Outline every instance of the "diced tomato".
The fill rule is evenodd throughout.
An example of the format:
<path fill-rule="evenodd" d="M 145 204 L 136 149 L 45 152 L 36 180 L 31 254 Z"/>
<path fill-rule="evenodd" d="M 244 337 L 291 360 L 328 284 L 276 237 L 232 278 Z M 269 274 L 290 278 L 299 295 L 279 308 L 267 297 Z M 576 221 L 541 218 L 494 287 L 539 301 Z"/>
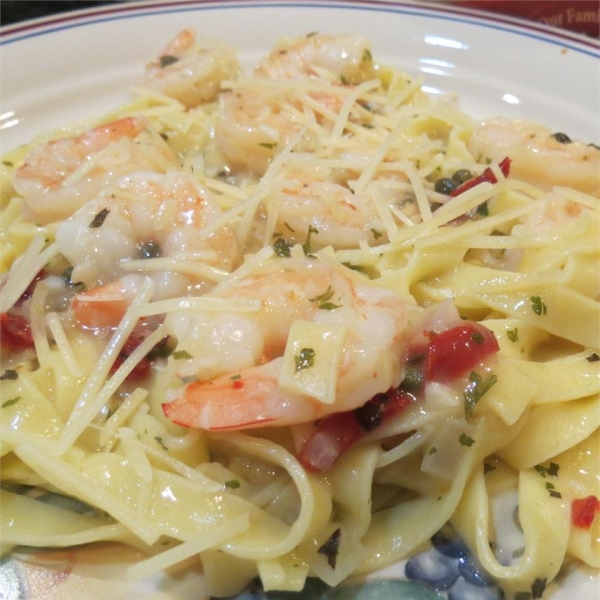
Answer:
<path fill-rule="evenodd" d="M 29 321 L 23 316 L 6 312 L 0 315 L 0 342 L 3 349 L 15 352 L 21 351 L 34 347 L 34 342 Z"/>
<path fill-rule="evenodd" d="M 499 345 L 492 331 L 479 323 L 471 322 L 466 322 L 461 325 L 437 334 L 431 334 L 431 339 L 425 361 L 425 379 L 444 382 L 451 381 L 473 369 L 476 365 L 499 350 Z"/>
<path fill-rule="evenodd" d="M 451 198 L 452 197 L 456 196 L 484 182 L 495 183 L 497 182 L 496 176 L 490 167 L 486 168 L 482 174 L 467 181 L 459 186 L 450 193 Z M 509 176 L 511 159 L 506 157 L 498 165 L 501 171 L 505 177 Z"/>
<path fill-rule="evenodd" d="M 585 498 L 572 500 L 571 509 L 571 518 L 572 524 L 576 527 L 587 530 L 591 527 L 597 513 L 600 512 L 600 502 L 595 495 L 591 495 Z"/>
<path fill-rule="evenodd" d="M 110 375 L 115 372 L 145 339 L 143 335 L 134 333 L 130 335 L 124 346 L 117 357 L 110 370 Z M 126 378 L 126 381 L 135 382 L 141 381 L 147 377 L 150 373 L 152 362 L 151 356 L 147 355 L 140 360 Z M 154 349 L 166 343 L 167 338 L 164 338 Z"/>
<path fill-rule="evenodd" d="M 378 394 L 363 406 L 353 411 L 343 412 L 330 415 L 316 422 L 314 430 L 304 444 L 299 453 L 299 460 L 307 470 L 315 472 L 328 470 L 340 456 L 369 431 L 374 429 L 406 408 L 410 403 L 414 401 L 415 397 L 399 389 L 392 389 L 385 393 Z"/>

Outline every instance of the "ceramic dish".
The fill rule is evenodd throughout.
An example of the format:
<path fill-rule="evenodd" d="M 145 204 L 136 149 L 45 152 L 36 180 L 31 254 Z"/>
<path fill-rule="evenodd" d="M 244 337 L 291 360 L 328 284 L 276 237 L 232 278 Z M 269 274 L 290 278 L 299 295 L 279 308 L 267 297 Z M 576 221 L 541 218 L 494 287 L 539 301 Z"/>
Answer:
<path fill-rule="evenodd" d="M 144 66 L 179 29 L 189 26 L 204 34 L 236 46 L 244 66 L 251 66 L 281 35 L 302 35 L 315 30 L 331 33 L 360 33 L 371 39 L 377 59 L 423 79 L 425 90 L 434 95 L 458 93 L 460 107 L 476 117 L 501 115 L 534 119 L 573 136 L 600 142 L 600 62 L 600 44 L 593 39 L 506 17 L 452 8 L 451 4 L 371 2 L 200 2 L 185 2 L 133 2 L 18 24 L 2 31 L 0 142 L 3 152 L 25 142 L 37 133 L 104 113 L 129 99 L 129 87 L 138 81 Z M 184 576 L 166 577 L 133 585 L 124 583 L 115 573 L 115 562 L 128 562 L 129 555 L 117 556 L 112 546 L 36 554 L 32 565 L 11 557 L 0 564 L 0 597 L 5 600 L 155 598 L 175 600 L 203 598 L 201 574 L 194 571 Z M 303 594 L 269 594 L 269 598 L 382 600 L 394 598 L 408 600 L 500 600 L 502 593 L 471 564 L 468 550 L 455 541 L 438 536 L 424 553 L 375 576 L 373 584 L 345 588 L 332 592 L 316 586 L 307 588 Z M 543 597 L 553 600 L 596 600 L 599 596 L 600 578 L 574 567 L 566 569 Z M 241 600 L 266 597 L 258 588 L 237 597 Z M 449 574 L 444 583 L 431 584 L 442 568 Z"/>

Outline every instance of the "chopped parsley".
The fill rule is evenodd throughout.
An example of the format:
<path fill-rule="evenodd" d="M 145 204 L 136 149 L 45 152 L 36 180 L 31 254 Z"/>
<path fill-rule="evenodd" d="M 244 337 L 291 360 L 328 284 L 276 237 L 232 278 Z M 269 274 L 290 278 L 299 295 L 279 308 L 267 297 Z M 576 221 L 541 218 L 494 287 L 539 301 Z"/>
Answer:
<path fill-rule="evenodd" d="M 545 304 L 542 300 L 540 296 L 531 296 L 530 299 L 533 312 L 537 315 L 542 316 L 547 314 L 547 308 Z"/>
<path fill-rule="evenodd" d="M 1 408 L 7 408 L 11 406 L 16 405 L 20 400 L 21 398 L 22 397 L 18 396 L 16 397 L 8 400 L 4 402 L 1 406 Z"/>
<path fill-rule="evenodd" d="M 8 369 L 0 376 L 0 380 L 16 380 L 18 377 L 18 372 L 12 369 Z"/>
<path fill-rule="evenodd" d="M 475 440 L 463 432 L 463 433 L 460 434 L 459 439 L 459 443 L 463 446 L 469 447 L 473 445 L 475 442 Z"/>
<path fill-rule="evenodd" d="M 5 160 L 3 160 L 2 163 L 4 166 L 9 167 L 13 167 L 14 165 L 11 161 Z"/>
<path fill-rule="evenodd" d="M 342 306 L 333 303 L 328 301 L 333 297 L 334 293 L 335 292 L 331 289 L 330 285 L 324 293 L 309 300 L 311 302 L 318 302 L 318 308 L 324 310 L 333 310 Z"/>
<path fill-rule="evenodd" d="M 383 235 L 381 232 L 374 228 L 369 229 L 372 233 L 374 237 L 374 239 L 379 239 Z"/>
<path fill-rule="evenodd" d="M 89 226 L 89 228 L 100 228 L 103 224 L 105 220 L 110 212 L 110 210 L 104 207 L 100 212 L 96 214 Z"/>
<path fill-rule="evenodd" d="M 184 359 L 189 359 L 193 358 L 192 355 L 185 350 L 181 350 L 177 351 L 174 351 L 172 354 L 173 358 L 177 360 Z"/>
<path fill-rule="evenodd" d="M 466 387 L 464 393 L 465 416 L 467 420 L 470 420 L 475 406 L 481 398 L 497 381 L 497 375 L 492 374 L 484 380 L 481 375 L 473 371 L 469 377 L 469 383 Z"/>
<path fill-rule="evenodd" d="M 433 446 L 429 449 L 428 453 L 429 455 L 433 455 L 433 454 L 437 453 L 437 447 Z"/>
<path fill-rule="evenodd" d="M 487 201 L 479 205 L 476 210 L 477 215 L 484 217 L 490 216 L 489 215 L 489 208 L 488 206 Z"/>
<path fill-rule="evenodd" d="M 597 352 L 593 352 L 593 353 L 587 356 L 586 359 L 587 361 L 591 363 L 600 361 L 600 357 Z"/>
<path fill-rule="evenodd" d="M 154 436 L 156 437 L 154 438 L 163 449 L 163 450 L 167 451 L 168 449 L 163 442 L 163 441 L 162 437 L 158 436 Z"/>
<path fill-rule="evenodd" d="M 311 238 L 312 234 L 317 234 L 319 233 L 317 228 L 316 228 L 311 225 L 309 225 L 306 239 L 302 246 L 305 255 L 310 256 L 310 252 L 311 252 L 310 246 Z"/>
<path fill-rule="evenodd" d="M 371 51 L 368 48 L 364 50 L 362 60 L 365 62 L 369 62 L 373 59 Z"/>
<path fill-rule="evenodd" d="M 512 329 L 508 329 L 506 332 L 508 339 L 513 343 L 518 341 L 518 328 L 514 328 Z"/>
<path fill-rule="evenodd" d="M 299 355 L 294 356 L 295 364 L 295 372 L 298 372 L 304 369 L 312 367 L 314 364 L 315 353 L 314 349 L 310 348 L 301 348 Z"/>
<path fill-rule="evenodd" d="M 225 487 L 231 489 L 238 489 L 241 485 L 239 481 L 234 479 L 230 480 L 229 480 L 224 483 Z"/>
<path fill-rule="evenodd" d="M 161 68 L 164 68 L 179 61 L 179 58 L 173 55 L 164 55 L 159 58 Z"/>
<path fill-rule="evenodd" d="M 241 379 L 241 375 L 240 374 L 236 374 L 232 376 L 231 375 L 230 380 L 235 381 Z"/>
<path fill-rule="evenodd" d="M 264 142 L 257 144 L 260 146 L 267 149 L 273 149 L 275 148 L 277 144 L 274 142 Z"/>
<path fill-rule="evenodd" d="M 551 461 L 549 467 L 544 467 L 542 464 L 533 466 L 537 472 L 544 478 L 547 476 L 553 477 L 557 477 L 559 469 L 560 468 L 558 464 Z"/>
<path fill-rule="evenodd" d="M 496 466 L 489 463 L 484 463 L 484 474 L 495 471 L 497 468 Z"/>
<path fill-rule="evenodd" d="M 339 551 L 339 546 L 341 539 L 341 528 L 337 528 L 326 542 L 318 549 L 318 553 L 326 556 L 329 566 L 333 569 L 335 569 L 337 558 Z"/>

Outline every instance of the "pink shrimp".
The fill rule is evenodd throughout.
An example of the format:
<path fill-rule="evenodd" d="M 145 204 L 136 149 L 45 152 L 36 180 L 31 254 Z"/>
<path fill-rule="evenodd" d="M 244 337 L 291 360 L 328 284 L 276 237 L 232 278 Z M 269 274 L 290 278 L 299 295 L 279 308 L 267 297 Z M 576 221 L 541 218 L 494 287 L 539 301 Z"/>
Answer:
<path fill-rule="evenodd" d="M 146 128 L 145 119 L 127 117 L 110 123 L 104 124 L 73 137 L 57 139 L 35 147 L 17 171 L 13 183 L 15 191 L 24 198 L 26 208 L 36 222 L 45 224 L 65 219 L 94 197 L 105 187 L 117 178 L 133 171 L 154 168 L 164 163 L 171 165 L 175 164 L 175 156 L 158 135 L 146 137 L 142 142 L 139 138 Z M 133 139 L 141 143 L 132 145 Z"/>
<path fill-rule="evenodd" d="M 190 108 L 215 99 L 221 88 L 222 80 L 233 79 L 240 73 L 240 66 L 234 50 L 226 45 L 207 41 L 197 44 L 194 30 L 184 29 L 165 48 L 158 59 L 147 66 L 142 86 L 173 98 Z"/>
<path fill-rule="evenodd" d="M 180 425 L 210 430 L 254 428 L 264 425 L 277 426 L 311 421 L 330 413 L 350 410 L 362 405 L 376 394 L 398 385 L 402 378 L 407 319 L 405 301 L 392 292 L 382 288 L 342 267 L 334 267 L 313 258 L 274 258 L 267 261 L 262 269 L 227 288 L 221 296 L 259 300 L 263 304 L 259 310 L 241 315 L 200 313 L 168 316 L 165 325 L 171 334 L 178 338 L 178 350 L 183 350 L 190 357 L 188 361 L 177 360 L 178 375 L 184 377 L 195 374 L 199 380 L 187 385 L 176 399 L 163 405 L 164 414 Z M 284 355 L 290 329 L 299 320 L 322 324 L 329 327 L 345 326 L 346 335 L 340 362 L 336 369 L 335 398 L 332 403 L 322 402 L 309 392 L 299 393 L 280 383 L 285 363 Z M 334 356 L 320 355 L 319 360 L 334 361 Z"/>

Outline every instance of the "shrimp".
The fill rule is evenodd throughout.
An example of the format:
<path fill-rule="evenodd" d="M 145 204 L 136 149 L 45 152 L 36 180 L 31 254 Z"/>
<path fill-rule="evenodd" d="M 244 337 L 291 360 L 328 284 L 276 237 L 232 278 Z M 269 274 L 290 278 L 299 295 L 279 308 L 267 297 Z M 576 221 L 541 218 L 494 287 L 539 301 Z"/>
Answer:
<path fill-rule="evenodd" d="M 221 88 L 222 80 L 237 78 L 240 72 L 240 65 L 233 48 L 223 44 L 205 41 L 201 44 L 197 44 L 195 34 L 191 29 L 185 29 L 178 34 L 166 47 L 158 59 L 147 65 L 145 75 L 142 81 L 142 86 L 178 100 L 187 108 L 215 100 Z"/>
<path fill-rule="evenodd" d="M 592 144 L 573 142 L 564 134 L 553 134 L 549 128 L 530 122 L 518 120 L 514 121 L 503 118 L 498 118 L 481 122 L 475 129 L 469 143 L 469 150 L 478 161 L 484 157 L 498 162 L 508 155 L 512 160 L 511 167 L 511 175 L 549 191 L 555 186 L 569 187 L 600 198 L 600 148 Z"/>
<path fill-rule="evenodd" d="M 222 227 L 211 233 L 204 233 L 204 229 L 221 216 L 221 209 L 209 193 L 190 175 L 173 170 L 165 174 L 138 172 L 123 177 L 114 188 L 110 188 L 85 205 L 70 218 L 60 224 L 56 231 L 56 241 L 63 255 L 73 265 L 72 280 L 85 283 L 88 288 L 111 283 L 125 275 L 124 260 L 160 258 L 182 260 L 208 265 L 224 270 L 230 270 L 237 255 L 236 237 L 228 227 Z M 166 264 L 164 269 L 149 271 L 155 283 L 155 298 L 162 298 L 185 293 L 194 285 L 200 285 L 201 280 L 179 272 L 179 266 Z"/>
<path fill-rule="evenodd" d="M 312 257 L 282 259 L 275 257 L 266 261 L 261 268 L 222 291 L 220 297 L 227 298 L 244 298 L 259 300 L 262 308 L 254 312 L 231 314 L 200 313 L 170 314 L 165 321 L 165 328 L 178 339 L 178 349 L 186 351 L 192 358 L 179 367 L 179 377 L 194 376 L 199 379 L 175 392 L 179 396 L 163 405 L 164 414 L 179 425 L 210 430 L 251 428 L 263 425 L 278 426 L 312 421 L 331 413 L 350 410 L 362 405 L 375 395 L 399 384 L 403 376 L 403 362 L 407 329 L 407 308 L 403 299 L 342 267 L 333 266 Z M 335 401 L 331 404 L 322 403 L 311 396 L 288 392 L 278 384 L 290 328 L 297 319 L 336 326 L 345 325 L 347 333 L 337 376 Z"/>
<path fill-rule="evenodd" d="M 357 84 L 374 77 L 374 68 L 369 39 L 355 35 L 338 35 L 310 34 L 306 36 L 292 39 L 286 38 L 281 40 L 269 55 L 263 58 L 255 70 L 255 76 L 279 79 L 286 79 L 309 76 L 318 76 L 321 69 L 327 72 L 338 82 L 346 84 Z"/>
<path fill-rule="evenodd" d="M 274 181 L 269 199 L 277 208 L 277 232 L 290 241 L 301 243 L 306 240 L 310 226 L 316 230 L 315 235 L 311 237 L 311 248 L 320 248 L 330 245 L 337 249 L 356 248 L 364 240 L 371 244 L 378 244 L 387 241 L 384 227 L 374 204 L 370 201 L 369 192 L 359 195 L 351 191 L 347 186 L 332 180 L 325 171 L 317 168 L 308 173 L 305 169 L 290 169 L 285 175 L 285 179 Z"/>
<path fill-rule="evenodd" d="M 220 95 L 217 121 L 215 127 L 215 137 L 218 148 L 229 168 L 235 171 L 246 171 L 259 176 L 263 176 L 271 160 L 286 147 L 302 127 L 301 113 L 294 108 L 289 98 L 281 98 L 276 95 L 266 96 L 264 91 L 249 88 L 224 93 Z M 317 140 L 313 133 L 307 132 L 295 147 L 295 151 L 315 151 Z"/>
<path fill-rule="evenodd" d="M 76 136 L 54 140 L 38 146 L 27 156 L 23 165 L 17 169 L 13 183 L 15 191 L 24 198 L 25 208 L 36 222 L 45 224 L 65 219 L 94 197 L 112 181 L 125 174 L 142 169 L 160 169 L 176 163 L 176 157 L 160 137 L 145 131 L 146 123 L 142 118 L 129 117 L 101 125 Z"/>

